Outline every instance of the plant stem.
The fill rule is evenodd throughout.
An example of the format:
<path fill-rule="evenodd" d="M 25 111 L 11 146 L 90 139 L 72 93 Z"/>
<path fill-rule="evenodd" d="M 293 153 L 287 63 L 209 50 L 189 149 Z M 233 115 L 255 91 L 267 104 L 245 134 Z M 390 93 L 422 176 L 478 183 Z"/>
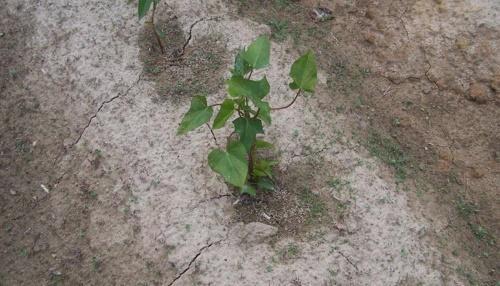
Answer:
<path fill-rule="evenodd" d="M 218 143 L 215 135 L 213 131 L 213 130 L 207 122 L 206 124 L 210 131 L 217 146 L 220 147 Z"/>
<path fill-rule="evenodd" d="M 271 108 L 271 110 L 278 110 L 285 109 L 289 107 L 294 104 L 294 103 L 300 94 L 302 90 L 300 88 L 297 93 L 292 101 L 292 102 L 285 106 L 276 108 Z"/>
<path fill-rule="evenodd" d="M 248 165 L 248 169 L 249 179 L 251 180 L 253 177 L 254 161 L 255 143 L 253 143 L 250 149 L 249 156 Z"/>
<path fill-rule="evenodd" d="M 155 21 L 155 14 L 156 10 L 157 2 L 156 0 L 153 1 L 152 19 L 152 24 L 155 36 L 159 46 L 162 54 L 164 54 L 165 51 L 164 50 L 163 44 L 162 44 L 160 36 L 156 28 Z"/>
<path fill-rule="evenodd" d="M 253 118 L 255 118 L 253 119 L 257 118 L 257 116 L 258 116 L 260 112 L 260 108 L 258 108 L 256 113 L 255 114 Z"/>

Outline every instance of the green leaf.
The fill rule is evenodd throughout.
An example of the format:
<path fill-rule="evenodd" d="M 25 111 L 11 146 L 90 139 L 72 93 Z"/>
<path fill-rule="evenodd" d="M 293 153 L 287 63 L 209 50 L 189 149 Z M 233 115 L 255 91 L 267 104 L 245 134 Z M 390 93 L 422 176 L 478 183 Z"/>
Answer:
<path fill-rule="evenodd" d="M 271 123 L 271 118 L 270 114 L 271 108 L 268 102 L 260 101 L 254 102 L 254 103 L 259 109 L 259 113 L 257 117 L 267 124 L 270 125 Z"/>
<path fill-rule="evenodd" d="M 272 180 L 266 177 L 260 177 L 257 182 L 257 187 L 260 189 L 271 191 L 274 191 L 275 189 L 274 182 L 273 184 Z"/>
<path fill-rule="evenodd" d="M 251 80 L 246 79 L 240 76 L 234 76 L 227 81 L 228 85 L 228 92 L 231 96 L 236 97 L 240 97 L 242 96 L 250 99 L 255 106 L 260 109 L 258 117 L 267 124 L 271 124 L 271 118 L 270 113 L 271 109 L 268 103 L 261 100 L 269 93 L 270 87 L 266 77 L 262 78 L 263 79 L 257 81 Z"/>
<path fill-rule="evenodd" d="M 293 64 L 291 68 L 290 75 L 294 81 L 290 84 L 290 88 L 295 89 L 299 89 L 310 92 L 314 91 L 317 81 L 317 71 L 316 62 L 314 54 L 310 51 L 297 59 Z"/>
<path fill-rule="evenodd" d="M 238 187 L 243 187 L 247 178 L 248 170 L 248 163 L 246 157 L 246 150 L 242 143 L 235 141 L 228 144 L 227 151 L 216 149 L 210 152 L 208 156 L 208 163 L 212 170 L 223 176 L 226 181 L 231 184 Z"/>
<path fill-rule="evenodd" d="M 267 177 L 271 178 L 273 177 L 272 170 L 272 166 L 276 165 L 278 163 L 275 161 L 270 161 L 261 159 L 256 162 L 254 166 L 253 175 L 259 177 Z"/>
<path fill-rule="evenodd" d="M 244 59 L 242 55 L 244 52 L 244 50 L 240 50 L 242 51 L 239 51 L 235 58 L 234 67 L 235 68 L 231 71 L 234 77 L 235 76 L 244 76 L 249 72 L 252 70 L 252 69 L 249 63 Z"/>
<path fill-rule="evenodd" d="M 255 188 L 247 184 L 245 184 L 241 189 L 241 191 L 240 189 L 241 194 L 247 194 L 253 197 L 256 196 L 256 192 Z"/>
<path fill-rule="evenodd" d="M 257 149 L 270 149 L 274 148 L 274 145 L 270 143 L 263 140 L 256 140 L 255 145 Z"/>
<path fill-rule="evenodd" d="M 150 7 L 153 2 L 153 0 L 139 0 L 138 5 L 138 12 L 139 20 L 143 18 L 147 13 L 149 11 Z"/>
<path fill-rule="evenodd" d="M 252 68 L 257 69 L 263 68 L 269 65 L 270 46 L 270 42 L 267 36 L 260 36 L 253 42 L 249 46 L 242 55 L 243 59 L 247 61 Z"/>
<path fill-rule="evenodd" d="M 216 117 L 213 124 L 213 129 L 218 129 L 224 127 L 225 124 L 227 120 L 231 117 L 235 110 L 235 104 L 233 100 L 229 99 L 225 99 L 222 104 L 220 108 L 219 112 Z"/>
<path fill-rule="evenodd" d="M 233 76 L 227 81 L 228 87 L 228 93 L 233 97 L 238 97 L 243 96 L 251 99 L 254 103 L 259 101 L 263 98 L 269 93 L 270 87 L 266 77 L 264 77 L 260 80 L 256 81 L 246 79 L 241 76 Z"/>
<path fill-rule="evenodd" d="M 213 112 L 213 108 L 211 106 L 207 106 L 207 100 L 205 96 L 196 96 L 192 99 L 190 108 L 183 118 L 177 131 L 177 134 L 180 135 L 184 134 L 208 122 L 212 116 Z"/>
<path fill-rule="evenodd" d="M 254 118 L 241 117 L 234 120 L 233 123 L 235 127 L 235 130 L 239 135 L 241 143 L 244 145 L 247 152 L 250 152 L 251 147 L 254 142 L 256 138 L 256 134 L 260 133 L 264 133 L 264 132 L 261 120 Z"/>

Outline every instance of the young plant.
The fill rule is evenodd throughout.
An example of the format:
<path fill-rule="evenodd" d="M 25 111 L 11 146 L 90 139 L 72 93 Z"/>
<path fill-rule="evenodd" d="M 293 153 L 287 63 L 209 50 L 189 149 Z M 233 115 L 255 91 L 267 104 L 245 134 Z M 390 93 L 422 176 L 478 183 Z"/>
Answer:
<path fill-rule="evenodd" d="M 265 75 L 260 80 L 252 80 L 251 77 L 254 70 L 265 68 L 269 65 L 270 51 L 270 40 L 264 36 L 260 36 L 245 49 L 240 50 L 236 56 L 231 78 L 226 81 L 228 95 L 223 102 L 209 105 L 205 96 L 196 96 L 192 99 L 190 108 L 183 118 L 177 131 L 180 136 L 205 124 L 209 128 L 216 143 L 218 145 L 213 129 L 219 129 L 224 127 L 229 119 L 236 117 L 232 122 L 234 130 L 227 139 L 227 145 L 225 149 L 213 149 L 208 156 L 208 163 L 212 170 L 221 175 L 227 183 L 239 188 L 242 194 L 245 193 L 255 197 L 256 190 L 274 190 L 272 167 L 276 162 L 256 157 L 256 150 L 261 149 L 272 148 L 272 144 L 257 138 L 257 134 L 264 134 L 263 123 L 271 125 L 271 111 L 284 109 L 290 107 L 296 100 L 302 92 L 313 92 L 317 81 L 317 71 L 315 58 L 313 53 L 309 51 L 297 59 L 291 67 L 290 76 L 293 80 L 288 86 L 297 93 L 289 104 L 281 107 L 273 108 L 263 99 L 269 94 L 270 86 Z M 220 107 L 211 127 L 208 122 L 212 119 L 215 106 Z"/>
<path fill-rule="evenodd" d="M 140 21 L 146 14 L 147 14 L 151 7 L 151 3 L 153 5 L 151 21 L 155 37 L 160 48 L 162 54 L 164 53 L 164 49 L 163 44 L 161 40 L 161 35 L 160 31 L 157 30 L 155 23 L 155 15 L 157 4 L 158 4 L 160 0 L 139 0 L 138 5 L 138 16 Z"/>

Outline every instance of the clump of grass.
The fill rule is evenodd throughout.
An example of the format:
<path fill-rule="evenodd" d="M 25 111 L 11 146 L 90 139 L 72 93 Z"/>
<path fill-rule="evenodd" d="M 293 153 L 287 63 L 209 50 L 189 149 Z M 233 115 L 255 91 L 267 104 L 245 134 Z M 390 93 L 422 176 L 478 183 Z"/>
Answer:
<path fill-rule="evenodd" d="M 478 225 L 470 223 L 469 226 L 475 237 L 479 240 L 481 240 L 487 237 L 488 236 L 488 232 L 485 228 L 480 225 Z"/>
<path fill-rule="evenodd" d="M 300 250 L 299 246 L 294 243 L 290 243 L 278 251 L 278 255 L 281 260 L 287 260 L 295 258 L 300 254 Z"/>
<path fill-rule="evenodd" d="M 93 256 L 91 261 L 92 267 L 92 269 L 95 271 L 99 271 L 101 267 L 102 263 L 102 260 L 99 258 L 94 256 L 94 258 Z"/>
<path fill-rule="evenodd" d="M 477 281 L 472 272 L 465 268 L 460 266 L 461 267 L 457 267 L 456 272 L 467 279 L 470 285 L 478 285 Z"/>
<path fill-rule="evenodd" d="M 461 198 L 457 201 L 456 206 L 457 210 L 460 215 L 465 218 L 469 218 L 472 214 L 476 214 L 478 211 L 477 207 L 474 203 L 468 202 Z"/>
<path fill-rule="evenodd" d="M 267 23 L 269 27 L 270 27 L 272 32 L 271 36 L 274 40 L 278 42 L 282 42 L 286 40 L 288 36 L 289 32 L 288 31 L 289 27 L 288 21 L 276 19 L 273 19 Z"/>
<path fill-rule="evenodd" d="M 279 8 L 285 8 L 291 5 L 292 4 L 291 0 L 274 0 L 274 4 Z"/>
<path fill-rule="evenodd" d="M 402 181 L 406 179 L 407 175 L 407 166 L 409 160 L 407 156 L 403 151 L 398 144 L 388 137 L 384 137 L 374 131 L 371 131 L 368 137 L 367 144 L 367 148 L 371 155 L 375 156 L 385 163 L 392 167 L 395 171 L 396 178 L 398 181 Z"/>
<path fill-rule="evenodd" d="M 313 220 L 317 220 L 324 216 L 326 213 L 326 208 L 325 204 L 319 195 L 313 193 L 309 190 L 308 189 L 304 189 L 300 195 L 300 198 L 304 206 L 308 208 L 309 212 L 309 219 Z"/>

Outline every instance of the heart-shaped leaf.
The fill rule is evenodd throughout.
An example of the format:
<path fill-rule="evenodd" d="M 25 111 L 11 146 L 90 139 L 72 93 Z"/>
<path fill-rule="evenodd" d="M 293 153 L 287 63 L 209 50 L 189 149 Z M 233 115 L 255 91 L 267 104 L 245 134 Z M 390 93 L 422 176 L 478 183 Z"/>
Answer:
<path fill-rule="evenodd" d="M 241 143 L 243 144 L 247 152 L 250 152 L 251 147 L 255 141 L 256 137 L 256 134 L 260 133 L 264 133 L 264 132 L 261 120 L 253 118 L 240 117 L 233 121 L 234 127 L 235 125 L 235 130 L 239 135 Z"/>
<path fill-rule="evenodd" d="M 244 50 L 240 50 L 242 51 L 239 51 L 235 58 L 234 67 L 232 71 L 233 76 L 244 76 L 253 69 L 250 65 L 243 57 Z"/>
<path fill-rule="evenodd" d="M 269 65 L 270 43 L 269 39 L 265 36 L 259 36 L 255 41 L 251 43 L 242 55 L 243 59 L 247 61 L 249 65 L 255 69 L 263 68 Z"/>
<path fill-rule="evenodd" d="M 299 89 L 310 92 L 314 91 L 317 81 L 317 71 L 316 62 L 314 54 L 310 50 L 307 53 L 297 59 L 293 64 L 291 68 L 290 75 L 294 81 L 289 85 L 293 89 Z"/>
<path fill-rule="evenodd" d="M 153 2 L 153 0 L 139 0 L 138 5 L 138 14 L 139 20 L 143 18 L 147 13 L 149 11 L 150 7 Z"/>
<path fill-rule="evenodd" d="M 224 127 L 225 124 L 227 120 L 231 117 L 235 110 L 235 104 L 233 100 L 229 99 L 225 99 L 222 104 L 220 108 L 219 112 L 214 120 L 213 127 L 213 129 L 218 129 Z"/>
<path fill-rule="evenodd" d="M 183 118 L 177 131 L 177 134 L 180 135 L 184 134 L 208 122 L 212 116 L 213 112 L 213 108 L 211 106 L 207 106 L 207 100 L 205 96 L 196 96 L 192 99 L 190 108 Z"/>
<path fill-rule="evenodd" d="M 226 151 L 220 149 L 216 149 L 210 152 L 208 156 L 208 163 L 212 170 L 223 176 L 226 181 L 231 184 L 238 187 L 243 187 L 246 181 L 248 170 L 248 163 L 246 157 L 246 150 L 242 143 L 237 141 L 234 141 L 229 143 Z"/>
<path fill-rule="evenodd" d="M 263 79 L 257 81 L 251 80 L 246 79 L 241 76 L 233 76 L 227 81 L 228 87 L 228 92 L 231 96 L 236 97 L 244 96 L 250 99 L 254 102 L 262 100 L 269 92 L 270 88 L 269 82 L 268 82 L 266 77 L 262 78 Z"/>

